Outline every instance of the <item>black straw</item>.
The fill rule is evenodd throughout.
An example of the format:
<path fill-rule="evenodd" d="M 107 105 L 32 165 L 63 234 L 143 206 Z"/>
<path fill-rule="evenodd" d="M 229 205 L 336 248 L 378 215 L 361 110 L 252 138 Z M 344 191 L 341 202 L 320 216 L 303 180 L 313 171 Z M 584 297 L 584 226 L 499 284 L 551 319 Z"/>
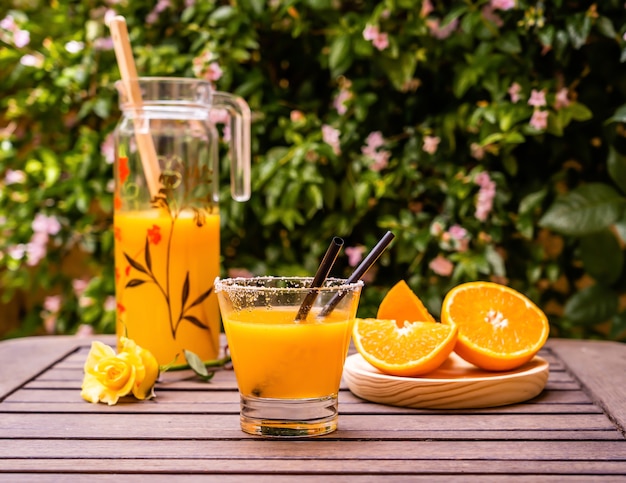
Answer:
<path fill-rule="evenodd" d="M 370 252 L 367 257 L 363 259 L 347 280 L 345 284 L 351 284 L 356 282 L 362 278 L 365 274 L 378 259 L 396 235 L 388 231 Z M 342 291 L 335 294 L 327 304 L 323 308 L 317 317 L 326 317 L 336 306 L 346 294 L 348 292 Z"/>
<path fill-rule="evenodd" d="M 332 268 L 340 250 L 344 243 L 344 239 L 334 236 L 315 275 L 311 284 L 311 288 L 317 288 L 322 286 Z M 307 295 L 303 301 L 296 317 L 296 321 L 305 320 L 319 292 L 318 290 L 311 290 Z"/>

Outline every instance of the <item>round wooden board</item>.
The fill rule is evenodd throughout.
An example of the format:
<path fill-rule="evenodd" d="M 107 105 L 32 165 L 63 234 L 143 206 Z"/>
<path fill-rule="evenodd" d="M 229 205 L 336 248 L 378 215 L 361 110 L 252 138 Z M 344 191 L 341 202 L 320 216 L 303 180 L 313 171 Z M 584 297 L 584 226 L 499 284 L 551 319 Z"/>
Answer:
<path fill-rule="evenodd" d="M 544 389 L 549 373 L 549 363 L 544 359 L 537 356 L 517 370 L 506 372 L 495 372 L 485 371 L 474 366 L 453 353 L 440 368 L 422 377 L 402 377 L 383 374 L 364 360 L 360 354 L 349 356 L 345 363 L 343 377 L 352 393 L 364 399 L 374 402 L 403 407 L 437 409 L 464 409 L 494 407 L 522 402 L 537 396 Z"/>

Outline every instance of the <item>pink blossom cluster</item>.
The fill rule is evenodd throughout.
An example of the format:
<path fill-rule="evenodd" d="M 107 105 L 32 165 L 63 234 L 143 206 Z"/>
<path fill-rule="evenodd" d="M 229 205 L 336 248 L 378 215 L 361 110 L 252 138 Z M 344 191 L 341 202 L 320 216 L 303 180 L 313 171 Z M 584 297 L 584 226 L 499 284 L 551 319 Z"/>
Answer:
<path fill-rule="evenodd" d="M 210 51 L 206 51 L 193 59 L 192 64 L 193 64 L 192 68 L 195 76 L 210 82 L 215 82 L 222 77 L 223 72 L 218 62 L 212 60 L 213 56 Z"/>
<path fill-rule="evenodd" d="M 476 204 L 475 215 L 478 220 L 484 222 L 487 218 L 493 207 L 493 202 L 496 192 L 496 185 L 487 172 L 484 171 L 477 174 L 474 181 L 479 185 L 479 191 L 476 200 Z"/>
<path fill-rule="evenodd" d="M 344 115 L 347 111 L 347 107 L 346 103 L 353 98 L 353 94 L 351 90 L 351 83 L 349 80 L 345 80 L 342 84 L 340 89 L 338 93 L 335 97 L 333 101 L 333 106 L 336 110 L 339 115 Z"/>
<path fill-rule="evenodd" d="M 229 142 L 231 138 L 231 129 L 230 122 L 231 118 L 226 109 L 211 109 L 209 117 L 210 121 L 214 124 L 223 124 L 222 139 L 225 142 Z"/>
<path fill-rule="evenodd" d="M 456 224 L 451 225 L 446 231 L 445 226 L 441 221 L 437 220 L 433 222 L 430 230 L 431 234 L 439 239 L 439 245 L 443 250 L 448 251 L 465 252 L 469 249 L 470 236 L 468 231 L 460 225 Z M 443 276 L 450 276 L 454 269 L 454 263 L 443 254 L 439 254 L 429 262 L 429 268 L 438 275 Z"/>
<path fill-rule="evenodd" d="M 363 36 L 365 40 L 371 41 L 374 46 L 380 51 L 385 50 L 389 45 L 389 41 L 388 34 L 380 31 L 378 26 L 367 24 L 363 32 Z"/>
<path fill-rule="evenodd" d="M 432 136 L 426 135 L 428 136 L 424 136 L 422 149 L 429 154 L 433 154 L 437 151 L 439 144 L 441 140 L 438 136 Z"/>
<path fill-rule="evenodd" d="M 50 235 L 55 235 L 60 232 L 61 226 L 56 217 L 38 213 L 33 220 L 31 227 L 33 231 L 31 238 L 27 244 L 19 244 L 8 248 L 7 252 L 13 259 L 20 260 L 26 255 L 27 259 L 27 265 L 31 266 L 35 266 L 44 258 L 47 253 L 47 246 Z"/>
<path fill-rule="evenodd" d="M 447 38 L 457 29 L 458 25 L 458 18 L 451 21 L 446 25 L 442 27 L 440 19 L 427 19 L 426 24 L 429 29 L 431 35 L 436 38 L 442 40 Z"/>
<path fill-rule="evenodd" d="M 370 167 L 374 171 L 378 172 L 387 167 L 391 153 L 389 150 L 381 149 L 384 145 L 385 141 L 380 131 L 374 131 L 369 134 L 365 141 L 365 145 L 361 148 L 362 154 L 373 160 L 373 162 Z"/>
<path fill-rule="evenodd" d="M 26 174 L 21 170 L 17 170 L 7 169 L 4 180 L 5 185 L 18 184 L 23 184 L 26 180 Z"/>
<path fill-rule="evenodd" d="M 332 147 L 334 153 L 338 155 L 341 154 L 340 141 L 340 131 L 325 123 L 322 127 L 322 138 L 324 142 Z"/>
<path fill-rule="evenodd" d="M 16 24 L 12 15 L 8 15 L 1 20 L 0 21 L 0 25 L 2 37 L 13 43 L 18 48 L 26 47 L 30 42 L 30 32 L 22 29 Z"/>
<path fill-rule="evenodd" d="M 156 4 L 150 13 L 146 17 L 146 24 L 153 24 L 157 22 L 160 14 L 164 11 L 171 6 L 170 0 L 158 0 Z"/>
<path fill-rule="evenodd" d="M 362 245 L 357 245 L 348 247 L 344 250 L 347 257 L 349 266 L 356 267 L 362 260 L 366 250 L 366 247 Z M 377 265 L 368 270 L 362 278 L 363 282 L 368 283 L 372 282 L 375 278 L 375 276 L 377 269 Z"/>
<path fill-rule="evenodd" d="M 533 114 L 529 122 L 530 126 L 538 130 L 546 130 L 549 111 L 540 109 L 541 107 L 546 106 L 545 91 L 543 90 L 540 91 L 533 89 L 527 104 L 534 107 Z"/>
<path fill-rule="evenodd" d="M 56 322 L 62 306 L 62 299 L 60 295 L 50 295 L 45 298 L 43 304 L 43 308 L 40 314 L 43 320 L 43 326 L 47 334 L 54 334 L 56 330 Z"/>

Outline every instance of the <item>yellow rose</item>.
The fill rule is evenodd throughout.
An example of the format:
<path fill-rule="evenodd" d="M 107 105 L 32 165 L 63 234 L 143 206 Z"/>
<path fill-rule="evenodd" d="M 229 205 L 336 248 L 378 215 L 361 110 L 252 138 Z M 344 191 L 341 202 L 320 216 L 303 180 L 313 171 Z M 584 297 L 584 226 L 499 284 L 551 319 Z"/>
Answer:
<path fill-rule="evenodd" d="M 154 397 L 154 385 L 159 374 L 158 362 L 150 352 L 140 347 L 132 340 L 125 338 L 120 338 L 121 349 L 117 356 L 112 348 L 97 341 L 93 342 L 84 367 L 85 373 L 82 386 L 81 396 L 87 401 L 94 403 L 102 402 L 112 405 L 116 404 L 120 398 L 132 393 L 138 400 Z"/>

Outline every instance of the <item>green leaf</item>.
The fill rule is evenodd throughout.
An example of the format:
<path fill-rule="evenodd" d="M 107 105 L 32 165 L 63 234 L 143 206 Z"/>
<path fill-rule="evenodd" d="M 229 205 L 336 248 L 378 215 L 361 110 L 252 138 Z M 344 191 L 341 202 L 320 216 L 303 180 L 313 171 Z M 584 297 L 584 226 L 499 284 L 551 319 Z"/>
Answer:
<path fill-rule="evenodd" d="M 510 54 L 516 54 L 520 53 L 522 49 L 520 41 L 518 36 L 515 31 L 509 31 L 502 35 L 496 44 L 496 47 L 503 52 Z"/>
<path fill-rule="evenodd" d="M 612 22 L 608 17 L 602 16 L 596 20 L 596 24 L 598 31 L 607 37 L 613 39 L 617 34 Z"/>
<path fill-rule="evenodd" d="M 610 285 L 618 280 L 622 272 L 624 261 L 624 254 L 614 233 L 609 228 L 601 231 L 585 236 L 580 240 L 580 250 L 582 262 L 585 269 L 589 275 L 599 282 L 605 285 Z"/>
<path fill-rule="evenodd" d="M 607 158 L 607 165 L 608 171 L 612 179 L 619 187 L 623 193 L 626 193 L 626 156 L 621 155 L 620 153 L 611 146 Z"/>
<path fill-rule="evenodd" d="M 585 105 L 577 102 L 573 102 L 566 108 L 567 112 L 571 115 L 572 119 L 579 121 L 585 121 L 591 119 L 593 115 L 592 111 Z"/>
<path fill-rule="evenodd" d="M 345 71 L 349 66 L 349 55 L 351 48 L 351 40 L 349 35 L 340 35 L 334 39 L 330 47 L 329 58 L 329 66 L 334 75 L 338 75 Z"/>
<path fill-rule="evenodd" d="M 188 350 L 184 350 L 184 355 L 186 360 L 193 372 L 201 378 L 206 381 L 210 380 L 214 376 L 214 372 L 209 373 L 207 369 L 201 359 L 198 355 Z"/>
<path fill-rule="evenodd" d="M 565 235 L 580 236 L 603 230 L 621 218 L 626 203 L 626 199 L 610 186 L 600 183 L 590 183 L 581 186 L 558 198 L 539 221 L 539 225 Z"/>
<path fill-rule="evenodd" d="M 605 121 L 605 124 L 609 124 L 613 122 L 626 123 L 626 104 L 624 104 L 616 109 L 613 115 Z M 625 51 L 626 53 L 626 48 Z"/>
<path fill-rule="evenodd" d="M 584 288 L 573 295 L 566 303 L 564 309 L 564 316 L 577 325 L 585 325 L 589 326 L 601 323 L 610 319 L 617 313 L 619 304 L 617 293 L 610 289 L 599 284 Z"/>

